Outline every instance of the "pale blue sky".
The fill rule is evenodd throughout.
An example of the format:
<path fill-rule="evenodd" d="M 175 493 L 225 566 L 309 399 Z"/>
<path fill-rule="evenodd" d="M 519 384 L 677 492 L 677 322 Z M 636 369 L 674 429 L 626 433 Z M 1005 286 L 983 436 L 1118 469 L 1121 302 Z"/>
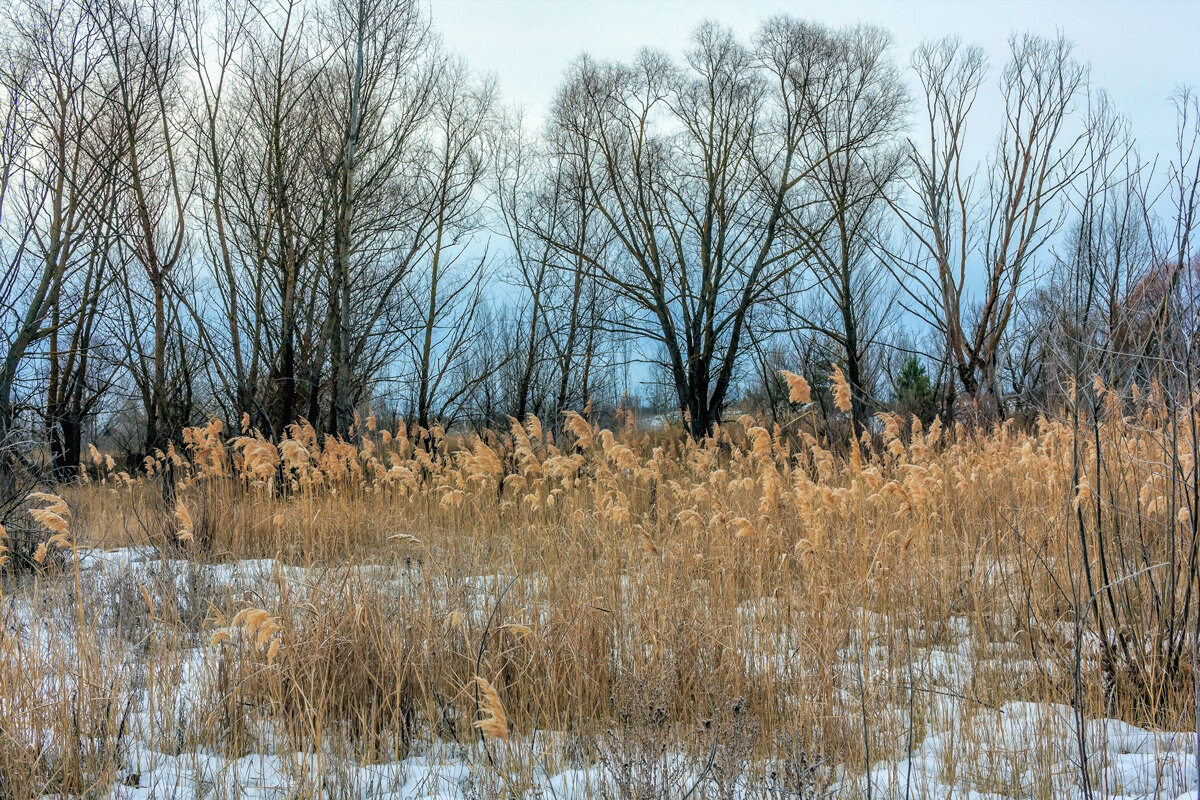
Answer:
<path fill-rule="evenodd" d="M 1166 100 L 1178 83 L 1200 84 L 1200 2 L 1157 0 L 1130 2 L 1067 0 L 1008 0 L 1004 3 L 943 0 L 809 2 L 804 0 L 641 0 L 428 0 L 435 24 L 449 46 L 477 68 L 497 75 L 507 101 L 523 105 L 532 118 L 540 120 L 569 62 L 584 51 L 601 58 L 627 58 L 646 45 L 677 54 L 683 50 L 695 25 L 708 17 L 732 26 L 742 37 L 749 37 L 761 19 L 780 12 L 837 26 L 866 20 L 887 28 L 895 36 L 898 62 L 906 65 L 909 51 L 923 39 L 954 33 L 987 49 L 996 71 L 1005 58 L 1008 34 L 1027 30 L 1048 34 L 1062 29 L 1077 45 L 1076 56 L 1092 64 L 1093 85 L 1107 89 L 1118 108 L 1130 117 L 1145 156 L 1173 146 L 1175 117 Z M 989 139 L 994 126 L 980 120 L 978 131 Z M 982 97 L 981 116 L 988 114 L 991 103 Z"/>

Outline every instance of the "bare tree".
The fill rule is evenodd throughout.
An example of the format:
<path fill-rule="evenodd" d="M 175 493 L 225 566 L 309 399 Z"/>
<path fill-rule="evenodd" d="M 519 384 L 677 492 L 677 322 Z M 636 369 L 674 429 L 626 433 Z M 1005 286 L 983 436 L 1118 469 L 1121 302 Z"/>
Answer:
<path fill-rule="evenodd" d="M 1003 415 L 1005 408 L 999 377 L 1003 341 L 1023 291 L 1029 286 L 1038 253 L 1061 225 L 1055 204 L 1079 174 L 1084 134 L 1068 131 L 1077 96 L 1086 85 L 1087 69 L 1073 59 L 1071 45 L 1064 38 L 1048 39 L 1027 35 L 1010 39 L 1010 60 L 999 81 L 1005 101 L 1005 122 L 987 168 L 986 194 L 978 197 L 975 173 L 966 157 L 966 122 L 987 72 L 983 51 L 952 39 L 921 45 L 912 61 L 924 92 L 928 144 L 911 141 L 909 158 L 914 172 L 907 185 L 915 199 L 912 207 L 894 206 L 914 241 L 915 255 L 897 262 L 916 310 L 942 334 L 957 377 L 968 394 L 986 410 Z M 972 287 L 982 282 L 980 297 L 974 301 Z"/>
<path fill-rule="evenodd" d="M 1008 338 L 1009 383 L 1017 402 L 1043 408 L 1053 398 L 1065 396 L 1071 385 L 1084 385 L 1098 374 L 1110 385 L 1120 385 L 1132 376 L 1126 333 L 1131 322 L 1129 296 L 1151 271 L 1152 259 L 1141 200 L 1149 170 L 1137 158 L 1128 120 L 1117 114 L 1103 91 L 1089 97 L 1083 173 L 1068 193 L 1070 221 L 1047 282 L 1022 301 L 1015 313 L 1019 321 Z"/>
<path fill-rule="evenodd" d="M 3 314 L 4 351 L 0 369 L 0 440 L 6 438 L 15 420 L 14 393 L 26 358 L 58 331 L 68 301 L 82 309 L 94 301 L 99 284 L 90 275 L 77 282 L 75 278 L 97 262 L 93 259 L 94 234 L 107 196 L 113 151 L 102 124 L 108 109 L 102 95 L 94 90 L 103 62 L 98 29 L 77 3 L 30 3 L 18 7 L 9 21 L 13 38 L 5 55 L 2 78 L 9 105 L 6 117 L 3 206 L 5 265 L 0 287 L 0 310 Z M 56 354 L 62 349 L 53 341 Z"/>
<path fill-rule="evenodd" d="M 474 81 L 464 61 L 449 58 L 439 66 L 439 78 L 434 90 L 428 144 L 425 152 L 427 195 L 432 221 L 428 238 L 422 241 L 422 258 L 406 290 L 412 307 L 420 310 L 420 323 L 408 334 L 409 356 L 413 365 L 413 381 L 410 405 L 415 421 L 424 428 L 451 415 L 470 393 L 470 385 L 450 381 L 480 330 L 474 323 L 483 299 L 483 280 L 488 253 L 473 248 L 474 234 L 481 226 L 482 193 L 489 168 L 489 132 L 495 100 L 495 83 Z"/>
<path fill-rule="evenodd" d="M 661 350 L 680 408 L 694 437 L 706 434 L 719 419 L 734 380 L 750 308 L 770 295 L 793 269 L 808 243 L 784 240 L 780 224 L 790 212 L 796 187 L 817 165 L 802 157 L 832 66 L 832 48 L 823 46 L 824 31 L 781 17 L 763 26 L 756 53 L 736 41 L 730 32 L 708 23 L 698 29 L 685 67 L 677 67 L 663 55 L 645 52 L 631 65 L 599 65 L 586 58 L 575 64 L 557 102 L 556 118 L 570 155 L 586 164 L 585 181 L 590 200 L 615 241 L 613 257 L 598 261 L 594 253 L 580 252 L 608 289 L 622 298 L 629 311 L 610 323 L 620 333 L 644 337 Z"/>
<path fill-rule="evenodd" d="M 15 178 L 18 182 L 31 161 L 28 144 L 31 127 L 24 98 L 37 78 L 34 56 L 11 41 L 4 51 L 0 75 L 0 90 L 3 94 L 3 127 L 0 131 L 0 231 L 3 235 L 3 271 L 0 275 L 0 307 L 3 311 L 4 329 L 4 360 L 0 365 L 0 448 L 5 447 L 15 415 L 12 398 L 13 386 L 22 359 L 35 338 L 38 319 L 44 312 L 38 308 L 22 309 L 25 277 L 23 268 L 25 253 L 33 228 L 20 208 L 14 209 L 10 196 L 10 187 Z M 13 225 L 14 213 L 20 221 Z"/>
<path fill-rule="evenodd" d="M 518 313 L 519 333 L 523 340 L 518 362 L 519 375 L 515 379 L 513 413 L 517 419 L 524 419 L 527 413 L 540 414 L 541 398 L 536 397 L 535 379 L 544 368 L 550 326 L 547 318 L 554 268 L 554 248 L 551 240 L 537 235 L 539 227 L 553 226 L 559 207 L 557 191 L 552 190 L 546 202 L 539 204 L 538 189 L 540 160 L 534 152 L 535 144 L 528 138 L 519 117 L 508 122 L 501 138 L 496 160 L 497 184 L 496 198 L 499 217 L 512 246 L 510 280 L 527 294 L 528 308 Z"/>
<path fill-rule="evenodd" d="M 333 237 L 330 276 L 330 432 L 344 435 L 352 424 L 354 406 L 365 390 L 362 379 L 371 373 L 367 366 L 380 339 L 356 331 L 374 332 L 433 224 L 432 216 L 413 206 L 413 201 L 429 197 L 412 183 L 414 145 L 435 103 L 434 60 L 427 59 L 428 29 L 414 0 L 338 0 L 331 13 L 326 38 L 335 43 L 337 56 L 324 74 L 332 79 L 322 84 L 331 117 L 339 123 L 339 134 L 328 157 L 334 178 Z M 373 271 L 373 264 L 386 264 L 387 271 Z"/>
<path fill-rule="evenodd" d="M 523 291 L 526 305 L 518 315 L 522 348 L 517 356 L 511 413 L 522 420 L 527 412 L 548 417 L 556 427 L 564 410 L 585 407 L 594 390 L 601 386 L 610 337 L 606 335 L 604 321 L 611 318 L 615 299 L 600 287 L 592 264 L 603 260 L 611 242 L 593 205 L 583 178 L 588 156 L 578 160 L 554 145 L 555 130 L 549 130 L 550 141 L 539 147 L 527 140 L 519 129 L 510 133 L 499 153 L 497 207 L 512 248 L 510 281 Z"/>
<path fill-rule="evenodd" d="M 1165 358 L 1177 374 L 1181 365 L 1194 365 L 1195 347 L 1200 344 L 1200 288 L 1197 284 L 1200 258 L 1195 242 L 1196 233 L 1200 226 L 1200 97 L 1192 87 L 1180 86 L 1171 99 L 1177 115 L 1175 152 L 1168 165 L 1166 179 L 1160 192 L 1155 196 L 1144 190 L 1141 196 L 1146 228 L 1151 244 L 1155 268 L 1147 288 L 1157 301 L 1150 324 L 1144 327 L 1138 349 L 1142 356 Z M 1157 233 L 1152 210 L 1161 204 L 1169 215 Z M 1183 371 L 1184 387 L 1194 386 L 1196 377 Z"/>
<path fill-rule="evenodd" d="M 115 379 L 114 354 L 97 353 L 97 341 L 102 338 L 104 317 L 114 312 L 110 287 L 119 274 L 109 256 L 114 249 L 115 227 L 105 221 L 111 205 L 102 205 L 99 210 L 101 216 L 91 233 L 92 241 L 75 274 L 56 278 L 51 294 L 52 308 L 49 318 L 50 331 L 47 356 L 48 366 L 44 417 L 49 439 L 52 468 L 57 479 L 64 479 L 73 475 L 80 465 L 84 426 Z M 101 187 L 92 187 L 98 194 Z"/>
<path fill-rule="evenodd" d="M 187 208 L 193 188 L 192 168 L 183 146 L 186 115 L 182 113 L 183 16 L 180 4 L 168 2 L 145 5 L 119 0 L 89 0 L 88 9 L 103 40 L 107 65 L 105 93 L 115 106 L 121 155 L 116 171 L 119 185 L 115 210 L 121 234 L 115 243 L 127 252 L 122 262 L 138 270 L 139 276 L 124 275 L 122 290 L 129 355 L 127 366 L 140 393 L 145 416 L 144 453 L 164 448 L 171 436 L 190 421 L 190 388 L 182 384 L 187 371 L 178 354 L 168 354 L 169 340 L 179 337 L 182 321 L 175 298 L 174 279 L 185 256 Z M 149 305 L 149 341 L 143 340 L 141 303 Z M 136 290 L 140 284 L 146 288 L 144 297 Z"/>
<path fill-rule="evenodd" d="M 214 247 L 220 255 L 216 283 L 232 340 L 234 326 L 241 341 L 241 366 L 224 363 L 223 371 L 254 392 L 255 423 L 274 434 L 296 420 L 307 397 L 316 405 L 317 373 L 324 359 L 322 329 L 325 307 L 318 292 L 321 267 L 330 247 L 328 230 L 330 191 L 320 137 L 332 135 L 316 89 L 328 53 L 316 46 L 314 24 L 296 0 L 254 5 L 254 24 L 238 31 L 238 17 L 226 23 L 225 36 L 241 36 L 222 58 L 230 60 L 234 79 L 229 98 L 221 101 L 222 113 L 206 130 L 206 151 L 225 154 L 207 158 L 206 203 L 215 217 L 219 208 L 225 231 Z M 243 399 L 237 402 L 243 413 L 251 411 Z"/>
<path fill-rule="evenodd" d="M 197 100 L 192 104 L 191 145 L 197 164 L 197 188 L 191 211 L 197 218 L 203 256 L 189 260 L 191 271 L 179 297 L 195 325 L 199 341 L 211 357 L 210 379 L 233 419 L 250 413 L 261 428 L 270 425 L 258 388 L 262 358 L 262 337 L 242 334 L 245 327 L 251 334 L 256 326 L 247 324 L 245 304 L 261 296 L 261 280 L 253 288 L 245 287 L 231 220 L 229 184 L 238 179 L 227 174 L 234 157 L 232 143 L 239 139 L 239 121 L 227 111 L 237 74 L 236 63 L 246 42 L 251 7 L 225 0 L 211 16 L 199 0 L 195 0 L 186 15 L 187 25 L 182 33 Z M 215 310 L 198 302 L 206 280 L 216 284 Z"/>
<path fill-rule="evenodd" d="M 434 233 L 437 215 L 430 142 L 435 80 L 442 66 L 417 3 L 406 0 L 343 0 L 312 6 L 289 3 L 257 9 L 257 21 L 228 6 L 219 16 L 218 42 L 206 44 L 200 25 L 191 34 L 193 57 L 202 88 L 197 141 L 202 158 L 202 213 L 206 223 L 206 265 L 199 265 L 197 284 L 208 274 L 215 292 L 212 305 L 191 304 L 202 338 L 219 351 L 214 370 L 237 415 L 249 412 L 259 426 L 274 431 L 303 415 L 333 434 L 347 434 L 356 408 L 394 366 L 415 316 L 405 290 Z"/>
<path fill-rule="evenodd" d="M 909 97 L 889 53 L 891 37 L 879 28 L 861 26 L 830 35 L 829 46 L 837 53 L 826 100 L 820 105 L 806 159 L 818 165 L 803 186 L 813 200 L 787 219 L 787 231 L 812 247 L 802 279 L 815 280 L 815 300 L 811 294 L 790 310 L 801 326 L 831 339 L 852 390 L 852 417 L 859 426 L 868 418 L 872 384 L 870 359 L 886 326 L 890 303 L 885 254 L 890 248 L 886 202 L 894 195 L 904 160 L 897 136 L 906 125 Z"/>

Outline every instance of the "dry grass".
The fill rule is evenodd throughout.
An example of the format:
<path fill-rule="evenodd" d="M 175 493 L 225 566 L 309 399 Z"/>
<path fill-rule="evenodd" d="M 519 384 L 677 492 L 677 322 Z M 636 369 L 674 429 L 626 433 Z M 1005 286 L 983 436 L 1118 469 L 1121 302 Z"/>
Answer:
<path fill-rule="evenodd" d="M 165 752 L 304 752 L 371 763 L 395 759 L 434 740 L 477 749 L 490 796 L 516 796 L 537 767 L 600 764 L 627 797 L 677 796 L 668 751 L 683 753 L 711 777 L 715 798 L 743 779 L 771 798 L 814 787 L 911 749 L 944 715 L 947 696 L 981 720 L 1014 699 L 1075 704 L 1087 713 L 1183 731 L 1195 729 L 1195 688 L 1154 643 L 1172 614 L 1171 635 L 1195 636 L 1194 551 L 1195 412 L 1162 414 L 1163 400 L 1148 395 L 1099 403 L 1095 427 L 1043 420 L 1036 430 L 950 430 L 884 417 L 878 435 L 844 442 L 817 441 L 805 419 L 771 432 L 745 417 L 697 444 L 673 432 L 601 431 L 572 413 L 557 440 L 534 418 L 481 438 L 447 437 L 441 429 L 385 431 L 363 424 L 350 442 L 319 440 L 312 428 L 296 427 L 278 445 L 249 430 L 229 440 L 218 422 L 185 432 L 186 448 L 147 461 L 147 476 L 130 478 L 97 453 L 84 483 L 31 501 L 31 521 L 44 530 L 44 546 L 69 552 L 152 547 L 156 558 L 118 578 L 119 592 L 95 580 L 86 560 L 6 584 L 0 686 L 0 797 L 83 792 L 123 779 L 122 750 L 133 736 Z M 1087 573 L 1103 563 L 1107 584 L 1120 580 L 1117 604 L 1093 614 Z M 1096 640 L 1104 623 L 1144 648 L 1117 664 Z M 537 731 L 570 731 L 552 747 L 537 746 Z M 1168 587 L 1166 563 L 1173 565 L 1175 607 L 1162 606 Z M 956 749 L 984 747 L 967 725 Z M 181 674 L 204 692 L 183 698 Z M 788 376 L 793 396 L 804 397 L 808 387 Z"/>

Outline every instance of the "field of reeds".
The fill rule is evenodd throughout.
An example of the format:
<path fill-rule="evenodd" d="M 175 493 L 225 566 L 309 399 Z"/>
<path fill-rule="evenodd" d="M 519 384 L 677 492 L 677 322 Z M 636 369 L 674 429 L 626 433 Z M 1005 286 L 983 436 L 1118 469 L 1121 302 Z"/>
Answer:
<path fill-rule="evenodd" d="M 360 420 L 347 440 L 324 438 L 303 424 L 278 442 L 213 421 L 129 474 L 97 450 L 78 482 L 30 488 L 5 518 L 0 632 L 0 797 L 227 798 L 516 798 L 1195 797 L 1197 790 L 1197 408 L 1150 389 L 1122 396 L 1097 384 L 1060 418 L 973 428 L 880 416 L 857 438 L 801 415 L 770 430 L 751 417 L 728 421 L 698 443 L 674 429 L 641 431 L 631 416 L 609 431 L 576 413 L 551 426 L 532 417 L 479 437 Z"/>

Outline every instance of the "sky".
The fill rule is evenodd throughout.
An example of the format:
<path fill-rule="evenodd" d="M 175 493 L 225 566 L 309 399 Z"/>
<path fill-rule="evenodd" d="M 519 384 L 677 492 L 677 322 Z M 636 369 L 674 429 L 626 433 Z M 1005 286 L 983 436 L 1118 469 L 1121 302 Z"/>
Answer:
<path fill-rule="evenodd" d="M 779 12 L 836 26 L 868 22 L 887 28 L 894 36 L 896 61 L 906 66 L 909 53 L 924 39 L 954 34 L 987 50 L 993 65 L 991 92 L 1007 53 L 1007 36 L 1024 30 L 1051 36 L 1060 30 L 1076 43 L 1076 57 L 1092 65 L 1092 85 L 1107 90 L 1117 109 L 1130 118 L 1143 155 L 1168 154 L 1174 143 L 1176 116 L 1167 99 L 1180 82 L 1200 87 L 1200 2 L 1085 0 L 912 0 L 889 2 L 874 0 L 570 0 L 428 0 L 434 24 L 450 48 L 466 58 L 477 69 L 497 76 L 505 101 L 523 107 L 532 122 L 543 118 L 566 67 L 584 51 L 600 59 L 628 59 L 646 45 L 678 55 L 686 49 L 691 32 L 703 19 L 714 19 L 732 27 L 743 40 L 748 40 L 761 20 Z"/>

